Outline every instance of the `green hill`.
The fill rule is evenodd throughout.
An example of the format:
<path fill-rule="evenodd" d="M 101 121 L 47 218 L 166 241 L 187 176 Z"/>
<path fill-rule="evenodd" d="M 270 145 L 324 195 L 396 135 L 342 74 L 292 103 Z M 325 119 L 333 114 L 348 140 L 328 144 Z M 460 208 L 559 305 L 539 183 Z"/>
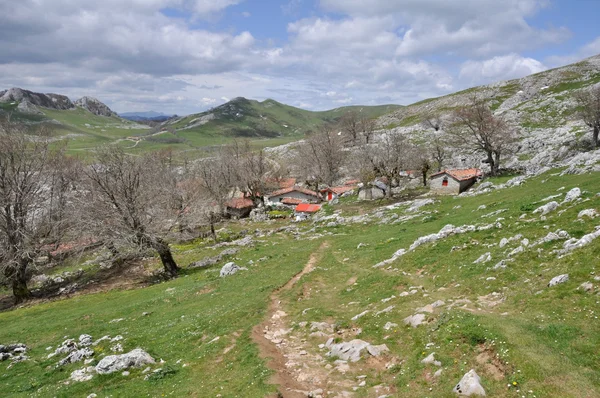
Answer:
<path fill-rule="evenodd" d="M 81 107 L 64 110 L 39 107 L 39 113 L 32 114 L 19 111 L 17 102 L 0 102 L 0 111 L 10 112 L 15 119 L 34 124 L 43 124 L 50 128 L 57 140 L 64 139 L 68 140 L 69 152 L 83 154 L 101 144 L 117 143 L 131 152 L 147 151 L 168 147 L 178 151 L 189 151 L 226 143 L 236 138 L 247 138 L 253 140 L 259 146 L 273 146 L 297 140 L 303 137 L 304 133 L 317 129 L 327 123 L 335 123 L 345 114 L 352 111 L 365 115 L 369 118 L 376 118 L 401 107 L 396 105 L 342 107 L 327 111 L 313 112 L 283 104 L 270 99 L 261 102 L 242 98 L 238 98 L 205 112 L 172 119 L 164 123 L 161 128 L 152 130 L 148 126 L 114 116 L 98 116 Z"/>

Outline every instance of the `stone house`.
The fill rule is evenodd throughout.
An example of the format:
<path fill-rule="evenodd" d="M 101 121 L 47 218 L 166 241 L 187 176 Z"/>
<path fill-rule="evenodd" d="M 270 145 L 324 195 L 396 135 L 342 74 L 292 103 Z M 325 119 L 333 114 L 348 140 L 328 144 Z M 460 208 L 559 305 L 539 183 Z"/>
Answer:
<path fill-rule="evenodd" d="M 297 205 L 295 209 L 295 213 L 296 221 L 300 221 L 305 220 L 311 216 L 313 214 L 321 210 L 321 205 L 319 204 L 313 204 L 303 203 L 298 205 Z"/>
<path fill-rule="evenodd" d="M 430 180 L 431 180 L 430 185 L 431 192 L 437 194 L 447 194 L 454 195 L 462 193 L 472 186 L 482 175 L 481 169 L 471 168 L 469 169 L 457 169 L 445 170 L 431 175 Z"/>
<path fill-rule="evenodd" d="M 346 185 L 345 186 L 331 187 L 320 190 L 322 196 L 326 201 L 331 202 L 346 194 L 350 195 L 349 194 L 356 189 L 356 186 Z"/>
<path fill-rule="evenodd" d="M 278 190 L 270 194 L 268 198 L 268 202 L 273 203 L 282 203 L 284 199 L 288 198 L 300 200 L 305 203 L 317 203 L 321 201 L 321 197 L 318 193 L 308 189 L 300 187 L 294 186 L 295 187 L 286 188 Z"/>
<path fill-rule="evenodd" d="M 250 213 L 254 207 L 254 203 L 251 199 L 247 198 L 233 198 L 225 203 L 225 210 L 227 215 L 233 218 L 243 218 L 248 217 Z"/>

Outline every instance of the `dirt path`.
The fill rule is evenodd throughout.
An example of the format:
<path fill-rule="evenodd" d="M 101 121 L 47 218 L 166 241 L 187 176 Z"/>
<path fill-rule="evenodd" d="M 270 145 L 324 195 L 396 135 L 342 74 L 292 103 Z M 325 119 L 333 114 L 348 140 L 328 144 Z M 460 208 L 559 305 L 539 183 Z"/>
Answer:
<path fill-rule="evenodd" d="M 289 334 L 291 330 L 286 319 L 287 314 L 282 310 L 282 304 L 280 298 L 280 294 L 293 288 L 303 276 L 311 272 L 325 249 L 330 246 L 325 241 L 316 252 L 312 253 L 304 269 L 293 277 L 283 286 L 272 293 L 270 297 L 270 303 L 265 321 L 255 327 L 252 332 L 253 341 L 258 345 L 261 357 L 268 360 L 268 367 L 275 372 L 270 382 L 279 386 L 280 397 L 289 398 L 306 398 L 311 391 L 325 390 L 327 386 L 327 372 L 324 367 L 324 359 L 317 355 L 312 355 L 305 351 L 302 341 Z"/>

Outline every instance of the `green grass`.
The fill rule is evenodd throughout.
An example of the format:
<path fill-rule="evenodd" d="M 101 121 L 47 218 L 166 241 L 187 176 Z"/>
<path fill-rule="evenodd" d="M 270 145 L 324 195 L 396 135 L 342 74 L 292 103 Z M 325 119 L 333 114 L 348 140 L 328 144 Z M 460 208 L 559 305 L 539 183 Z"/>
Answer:
<path fill-rule="evenodd" d="M 250 338 L 250 330 L 264 319 L 269 295 L 303 268 L 310 255 L 326 240 L 329 245 L 313 271 L 305 276 L 291 289 L 280 295 L 295 337 L 306 340 L 308 351 L 325 354 L 317 348 L 324 340 L 297 326 L 298 321 L 334 322 L 342 332 L 362 329 L 357 337 L 374 344 L 387 344 L 396 367 L 371 367 L 365 360 L 351 366 L 346 379 L 367 374 L 367 387 L 356 390 L 355 397 L 372 396 L 370 388 L 379 383 L 393 387 L 395 396 L 418 397 L 452 397 L 451 388 L 471 367 L 478 371 L 489 397 L 591 397 L 600 395 L 600 331 L 597 316 L 598 295 L 578 291 L 577 286 L 599 274 L 600 239 L 562 259 L 551 251 L 562 247 L 563 241 L 546 243 L 516 255 L 504 270 L 489 269 L 520 244 L 516 242 L 499 249 L 499 240 L 521 234 L 532 242 L 559 228 L 578 238 L 595 230 L 598 220 L 576 220 L 580 210 L 600 207 L 599 173 L 561 177 L 557 169 L 513 187 L 473 197 L 438 197 L 435 203 L 422 207 L 420 216 L 397 224 L 364 223 L 328 227 L 308 222 L 299 224 L 301 231 L 324 236 L 310 241 L 294 234 L 278 233 L 259 238 L 255 247 L 242 249 L 232 260 L 250 269 L 228 278 L 218 278 L 219 265 L 205 270 L 185 270 L 178 279 L 141 289 L 84 295 L 0 313 L 0 344 L 23 342 L 29 346 L 31 359 L 6 370 L 6 362 L 0 364 L 0 391 L 8 397 L 72 397 L 96 393 L 100 396 L 194 396 L 261 397 L 278 389 L 269 382 L 270 373 Z M 122 334 L 126 351 L 140 346 L 165 363 L 151 380 L 145 380 L 141 370 L 133 370 L 130 376 L 113 375 L 95 378 L 90 382 L 64 384 L 72 371 L 84 365 L 78 364 L 55 369 L 56 358 L 48 361 L 46 348 L 85 332 L 95 337 Z M 439 231 L 445 225 L 487 224 L 499 221 L 502 227 L 452 236 L 409 252 L 385 268 L 373 269 L 373 265 L 392 256 L 399 248 L 407 248 L 419 237 Z M 563 206 L 543 219 L 533 213 L 544 198 L 577 186 L 583 190 L 582 202 Z M 350 196 L 334 206 L 326 205 L 324 213 L 351 216 L 379 210 L 390 201 L 360 202 Z M 217 253 L 206 239 L 172 246 L 177 261 L 183 265 Z M 403 326 L 402 319 L 438 299 L 446 303 L 428 316 L 429 323 L 414 329 Z M 275 229 L 289 224 L 284 219 L 271 223 L 229 223 L 221 235 L 232 239 L 240 230 Z M 438 369 L 420 363 L 432 350 L 444 366 L 439 381 L 427 381 L 427 375 Z M 477 357 L 487 352 L 499 367 L 500 379 Z M 571 281 L 548 289 L 550 278 L 568 272 Z M 498 292 L 504 298 L 495 306 L 487 306 L 483 300 Z M 405 205 L 393 210 L 383 210 L 384 216 L 405 215 Z M 493 261 L 481 265 L 472 262 L 488 251 Z M 108 344 L 97 347 L 96 360 L 109 351 Z M 413 286 L 420 286 L 417 294 L 399 297 Z M 64 264 L 60 271 L 78 269 L 76 262 Z M 505 183 L 512 175 L 488 180 L 496 184 Z M 371 312 L 354 322 L 350 318 L 366 309 Z M 386 332 L 382 327 L 388 321 L 400 325 Z M 388 314 L 374 315 L 389 305 L 395 306 Z M 495 217 L 482 217 L 497 210 L 505 210 Z M 157 259 L 151 259 L 149 266 L 158 267 Z M 118 323 L 109 323 L 116 318 L 126 319 Z M 387 304 L 380 300 L 394 296 Z"/>

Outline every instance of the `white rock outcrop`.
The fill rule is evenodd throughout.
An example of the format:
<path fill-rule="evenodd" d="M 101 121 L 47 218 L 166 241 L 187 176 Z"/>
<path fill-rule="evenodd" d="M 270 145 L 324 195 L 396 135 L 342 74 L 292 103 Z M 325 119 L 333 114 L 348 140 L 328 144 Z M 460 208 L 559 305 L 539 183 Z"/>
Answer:
<path fill-rule="evenodd" d="M 117 355 L 111 355 L 104 358 L 96 365 L 95 369 L 98 374 L 108 374 L 124 370 L 133 367 L 142 367 L 142 366 L 155 363 L 155 361 L 148 353 L 141 349 L 137 348 L 125 354 Z"/>
<path fill-rule="evenodd" d="M 567 274 L 563 274 L 550 279 L 552 280 L 548 283 L 548 287 L 553 287 L 553 286 L 567 282 L 569 279 L 569 275 Z"/>
<path fill-rule="evenodd" d="M 453 391 L 460 396 L 486 396 L 485 391 L 481 384 L 481 380 L 479 376 L 474 369 L 472 369 L 465 374 L 458 384 L 454 387 Z"/>
<path fill-rule="evenodd" d="M 539 207 L 533 211 L 534 214 L 541 213 L 541 215 L 545 215 L 555 210 L 559 207 L 559 203 L 555 201 L 553 201 Z"/>

